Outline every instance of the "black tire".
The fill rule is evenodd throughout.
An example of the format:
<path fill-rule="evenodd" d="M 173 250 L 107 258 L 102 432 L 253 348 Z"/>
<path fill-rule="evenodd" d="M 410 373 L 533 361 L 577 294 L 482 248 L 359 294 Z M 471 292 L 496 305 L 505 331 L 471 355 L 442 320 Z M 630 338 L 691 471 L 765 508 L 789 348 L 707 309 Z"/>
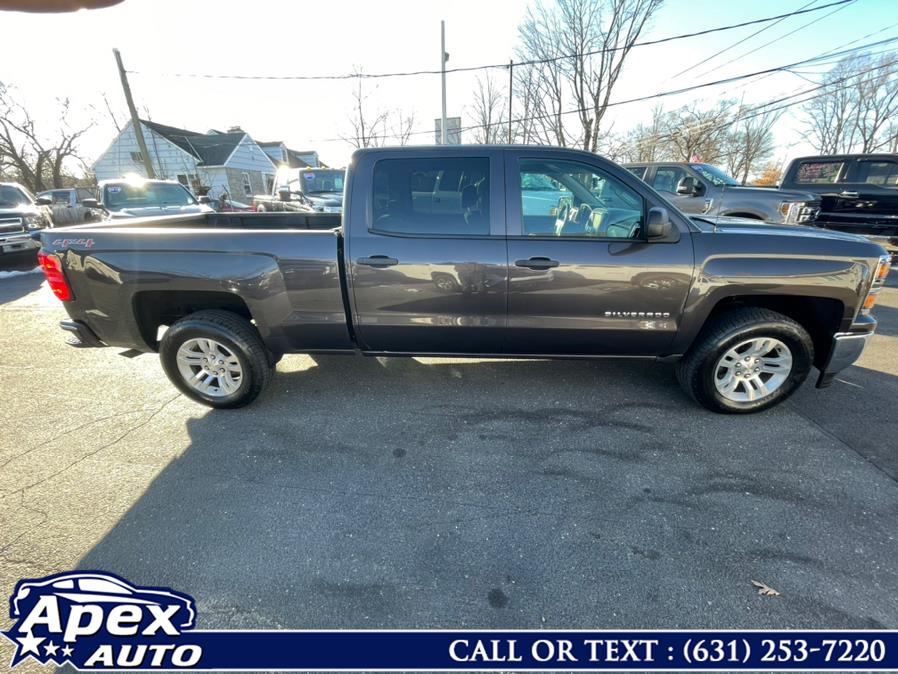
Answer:
<path fill-rule="evenodd" d="M 164 334 L 159 349 L 161 364 L 170 381 L 186 396 L 198 402 L 214 408 L 236 408 L 244 406 L 254 401 L 271 380 L 273 366 L 270 360 L 270 353 L 262 341 L 257 329 L 248 320 L 231 312 L 220 310 L 202 310 L 189 315 L 175 322 Z M 179 369 L 177 361 L 178 350 L 189 339 L 211 339 L 221 344 L 237 358 L 241 368 L 240 382 L 237 390 L 228 395 L 208 395 L 198 390 L 186 381 Z"/>
<path fill-rule="evenodd" d="M 779 404 L 790 396 L 806 379 L 814 359 L 813 341 L 805 329 L 793 319 L 772 310 L 753 307 L 746 307 L 729 311 L 713 319 L 702 331 L 689 351 L 677 365 L 677 377 L 684 391 L 700 404 L 710 410 L 721 413 L 743 414 L 758 412 Z M 752 401 L 734 401 L 724 396 L 714 384 L 718 362 L 727 351 L 747 340 L 763 337 L 775 338 L 787 346 L 792 355 L 792 367 L 785 381 L 770 394 Z"/>

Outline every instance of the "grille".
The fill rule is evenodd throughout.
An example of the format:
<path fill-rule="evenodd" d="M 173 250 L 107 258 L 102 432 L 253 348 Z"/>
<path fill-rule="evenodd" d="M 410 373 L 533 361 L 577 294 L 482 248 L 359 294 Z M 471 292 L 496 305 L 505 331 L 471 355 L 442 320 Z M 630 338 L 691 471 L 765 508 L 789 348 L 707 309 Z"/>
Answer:
<path fill-rule="evenodd" d="M 14 218 L 0 218 L 0 234 L 10 234 L 24 232 L 25 229 L 22 223 L 22 218 L 18 217 Z"/>

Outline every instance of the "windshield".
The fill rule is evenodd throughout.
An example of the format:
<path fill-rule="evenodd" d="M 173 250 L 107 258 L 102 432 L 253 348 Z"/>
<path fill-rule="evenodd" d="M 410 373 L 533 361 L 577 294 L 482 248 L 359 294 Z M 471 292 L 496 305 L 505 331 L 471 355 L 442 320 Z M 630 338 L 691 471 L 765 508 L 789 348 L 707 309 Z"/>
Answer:
<path fill-rule="evenodd" d="M 719 168 L 715 166 L 707 164 L 689 164 L 693 169 L 697 171 L 700 175 L 719 187 L 724 186 L 742 186 L 739 182 L 727 174 Z"/>
<path fill-rule="evenodd" d="M 127 184 L 107 185 L 104 190 L 104 205 L 111 210 L 126 208 L 135 208 L 161 206 L 176 206 L 193 205 L 197 203 L 193 197 L 185 188 L 180 185 L 165 183 Z"/>
<path fill-rule="evenodd" d="M 291 180 L 291 188 L 295 191 L 299 191 L 305 194 L 312 194 L 326 192 L 343 192 L 344 171 L 340 170 L 311 170 L 300 172 L 299 177 Z"/>
<path fill-rule="evenodd" d="M 0 207 L 11 207 L 26 204 L 30 205 L 32 201 L 24 191 L 17 187 L 9 185 L 0 185 Z"/>

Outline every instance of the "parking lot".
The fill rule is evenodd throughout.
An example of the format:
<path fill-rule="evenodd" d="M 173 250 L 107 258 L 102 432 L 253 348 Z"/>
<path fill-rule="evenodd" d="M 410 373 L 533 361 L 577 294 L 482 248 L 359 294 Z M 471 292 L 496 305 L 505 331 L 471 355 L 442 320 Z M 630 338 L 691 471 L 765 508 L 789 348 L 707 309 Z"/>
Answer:
<path fill-rule="evenodd" d="M 17 580 L 77 567 L 110 570 L 140 584 L 169 586 L 197 597 L 200 628 L 443 627 L 646 627 L 807 628 L 898 627 L 898 422 L 898 280 L 894 274 L 879 303 L 880 331 L 862 359 L 825 392 L 808 384 L 784 407 L 757 416 L 727 417 L 704 411 L 682 396 L 670 366 L 630 361 L 566 362 L 286 356 L 271 387 L 255 405 L 238 411 L 211 411 L 175 393 L 154 356 L 121 358 L 114 349 L 71 349 L 56 325 L 65 312 L 36 274 L 0 275 L 0 587 L 9 592 Z M 759 597 L 750 581 L 763 581 L 781 592 L 780 597 Z M 0 661 L 12 654 L 4 641 Z"/>

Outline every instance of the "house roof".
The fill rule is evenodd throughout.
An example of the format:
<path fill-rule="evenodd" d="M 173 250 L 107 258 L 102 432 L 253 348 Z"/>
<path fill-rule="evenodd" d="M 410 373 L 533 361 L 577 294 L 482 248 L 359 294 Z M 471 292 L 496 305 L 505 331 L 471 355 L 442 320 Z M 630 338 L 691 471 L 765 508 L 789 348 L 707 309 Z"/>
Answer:
<path fill-rule="evenodd" d="M 140 120 L 143 125 L 157 133 L 199 160 L 198 165 L 215 166 L 223 166 L 235 149 L 247 134 L 243 132 L 231 133 L 219 133 L 207 134 L 169 126 L 145 120 Z"/>

